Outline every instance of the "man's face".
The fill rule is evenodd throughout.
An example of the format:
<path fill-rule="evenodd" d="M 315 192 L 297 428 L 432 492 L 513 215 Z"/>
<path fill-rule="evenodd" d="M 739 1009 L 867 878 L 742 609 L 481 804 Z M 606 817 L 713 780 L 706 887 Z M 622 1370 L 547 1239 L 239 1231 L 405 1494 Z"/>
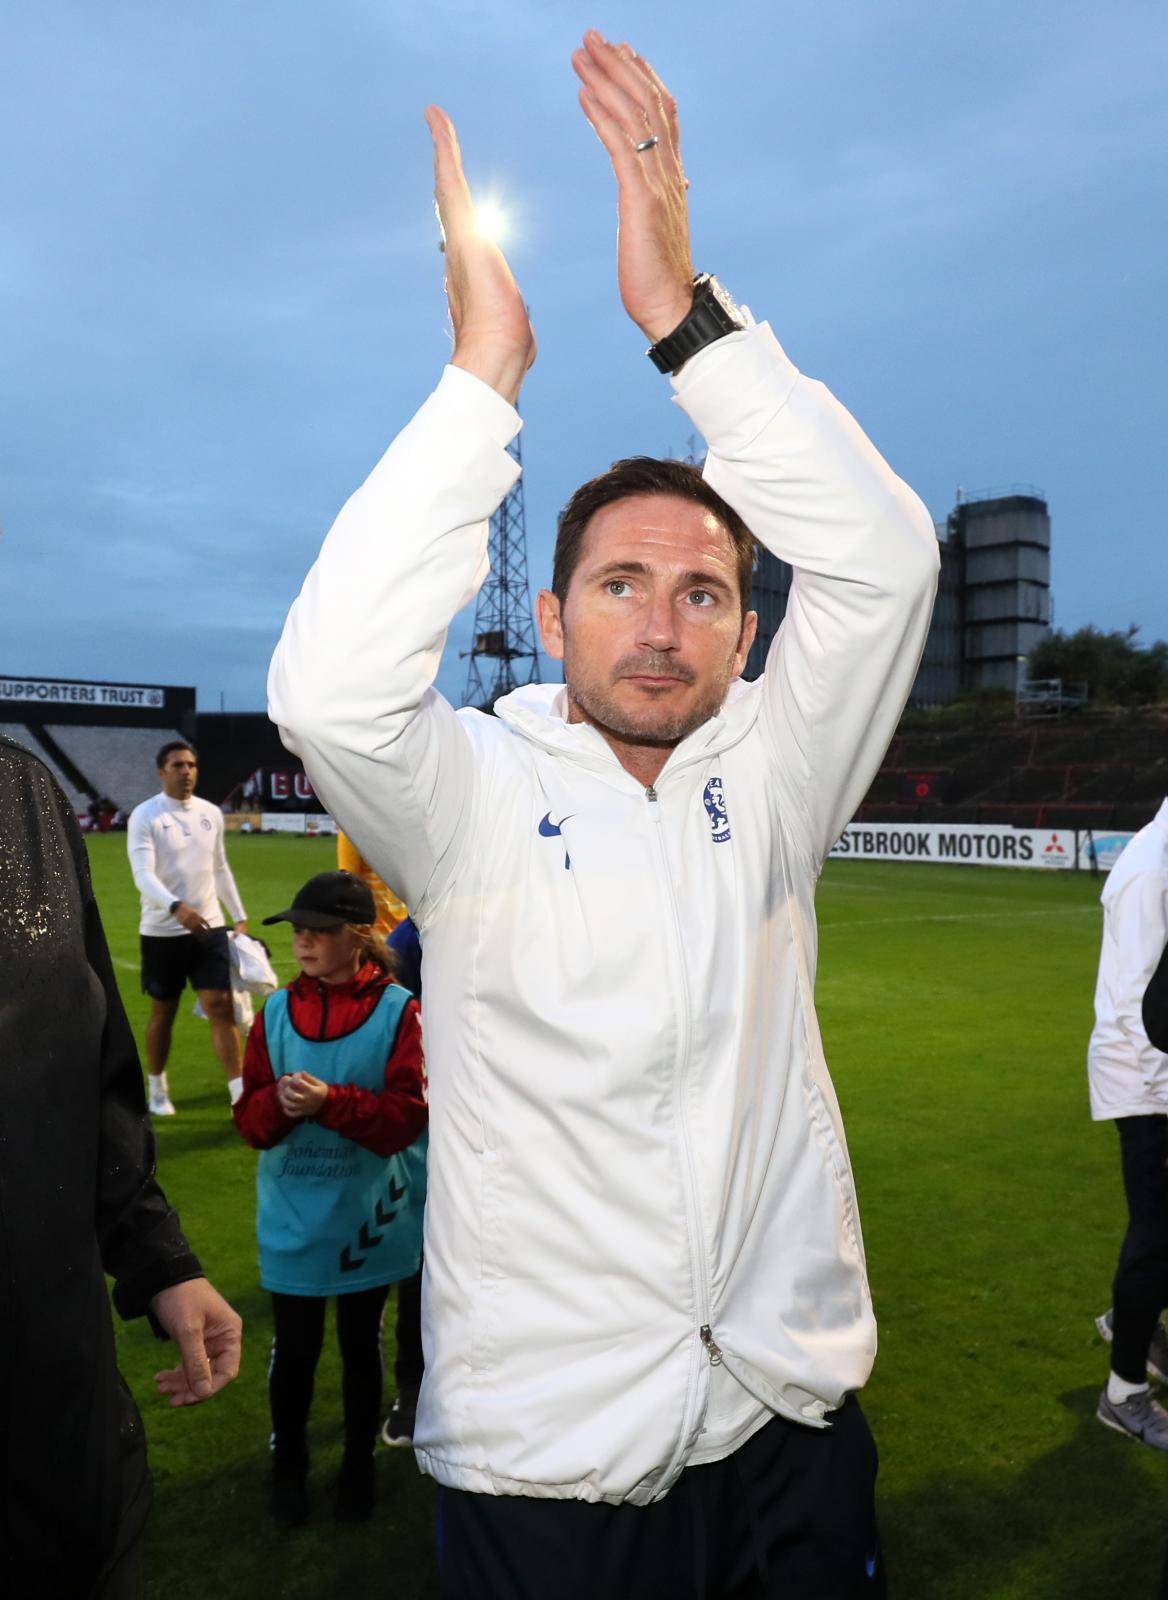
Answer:
<path fill-rule="evenodd" d="M 164 765 L 159 770 L 163 790 L 168 797 L 180 800 L 188 798 L 193 794 L 197 780 L 197 760 L 192 750 L 179 748 L 168 752 Z"/>
<path fill-rule="evenodd" d="M 743 668 L 758 621 L 754 613 L 742 614 L 734 546 L 720 521 L 705 508 L 670 494 L 628 497 L 602 508 L 588 524 L 563 606 L 545 589 L 538 597 L 539 621 L 546 651 L 563 662 L 572 721 L 586 720 L 625 742 L 673 746 L 719 710 L 730 682 Z"/>

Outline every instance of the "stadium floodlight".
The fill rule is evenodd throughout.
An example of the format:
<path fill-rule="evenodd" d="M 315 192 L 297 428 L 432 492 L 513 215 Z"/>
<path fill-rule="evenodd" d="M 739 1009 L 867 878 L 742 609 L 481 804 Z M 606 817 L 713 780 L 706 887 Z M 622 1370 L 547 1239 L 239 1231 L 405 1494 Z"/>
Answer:
<path fill-rule="evenodd" d="M 489 197 L 475 204 L 476 229 L 480 235 L 496 243 L 502 243 L 508 233 L 508 220 L 505 212 L 499 201 Z"/>

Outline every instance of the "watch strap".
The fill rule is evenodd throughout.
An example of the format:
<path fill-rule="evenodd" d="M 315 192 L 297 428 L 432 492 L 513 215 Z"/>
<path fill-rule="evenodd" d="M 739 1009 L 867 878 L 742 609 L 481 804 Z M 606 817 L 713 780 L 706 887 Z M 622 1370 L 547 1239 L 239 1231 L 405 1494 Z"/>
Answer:
<path fill-rule="evenodd" d="M 650 347 L 646 353 L 659 371 L 665 374 L 674 374 L 697 352 L 731 332 L 742 330 L 747 325 L 741 313 L 716 278 L 709 274 L 699 274 L 693 281 L 693 302 L 690 312 L 670 334 Z"/>

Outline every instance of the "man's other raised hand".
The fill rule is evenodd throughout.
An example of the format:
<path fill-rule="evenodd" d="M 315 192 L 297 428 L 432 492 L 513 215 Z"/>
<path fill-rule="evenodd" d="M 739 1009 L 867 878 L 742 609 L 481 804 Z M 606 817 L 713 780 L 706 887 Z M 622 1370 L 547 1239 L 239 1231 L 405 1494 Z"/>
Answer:
<path fill-rule="evenodd" d="M 682 166 L 676 102 L 649 63 L 626 44 L 613 45 L 591 28 L 571 60 L 581 82 L 580 105 L 609 155 L 618 184 L 618 280 L 622 302 L 629 315 L 653 344 L 669 335 L 691 310 L 693 272 L 688 221 L 687 184 Z M 640 152 L 636 147 L 652 137 L 657 142 Z"/>
<path fill-rule="evenodd" d="M 609 155 L 618 184 L 618 283 L 625 310 L 653 344 L 670 334 L 691 310 L 693 269 L 690 247 L 686 179 L 682 165 L 676 103 L 650 64 L 626 44 L 613 45 L 591 28 L 571 61 L 581 81 L 580 105 Z M 453 122 L 442 108 L 431 104 L 424 114 L 433 141 L 436 202 L 444 239 L 447 294 L 454 337 L 453 363 L 483 380 L 514 405 L 523 380 L 536 355 L 536 339 L 519 289 L 499 245 L 479 231 Z"/>
<path fill-rule="evenodd" d="M 442 109 L 431 104 L 424 114 L 433 141 L 436 202 L 445 245 L 446 288 L 454 337 L 452 364 L 468 371 L 492 387 L 514 406 L 523 380 L 536 355 L 536 339 L 519 289 L 499 246 L 477 229 L 474 207 L 463 170 L 460 148 L 452 121 Z"/>

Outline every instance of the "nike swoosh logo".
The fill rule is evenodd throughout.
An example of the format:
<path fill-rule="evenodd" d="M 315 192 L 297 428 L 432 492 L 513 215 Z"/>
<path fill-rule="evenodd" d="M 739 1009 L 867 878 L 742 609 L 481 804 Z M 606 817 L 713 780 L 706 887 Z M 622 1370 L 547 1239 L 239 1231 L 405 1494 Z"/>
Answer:
<path fill-rule="evenodd" d="M 557 837 L 561 835 L 561 823 L 570 819 L 570 817 L 563 817 L 560 824 L 552 823 L 550 811 L 538 824 L 538 834 L 543 837 Z"/>

